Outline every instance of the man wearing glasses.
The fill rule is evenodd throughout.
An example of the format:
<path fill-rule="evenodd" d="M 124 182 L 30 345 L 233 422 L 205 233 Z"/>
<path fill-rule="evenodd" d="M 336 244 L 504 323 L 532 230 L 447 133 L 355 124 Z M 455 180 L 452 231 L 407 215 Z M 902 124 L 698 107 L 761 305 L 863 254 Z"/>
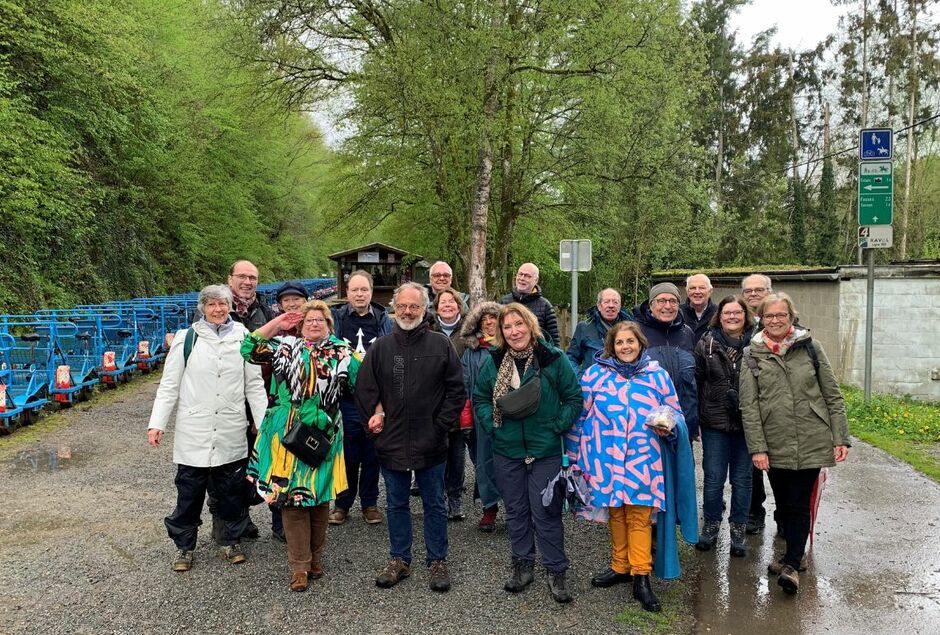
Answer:
<path fill-rule="evenodd" d="M 233 295 L 235 305 L 231 315 L 232 319 L 241 323 L 251 332 L 262 326 L 275 317 L 273 310 L 258 299 L 256 291 L 259 277 L 258 269 L 248 260 L 239 260 L 232 265 L 228 279 L 228 284 Z"/>
<path fill-rule="evenodd" d="M 765 526 L 765 519 L 766 511 L 764 507 L 766 496 L 764 477 L 764 472 L 753 466 L 752 471 L 752 487 L 749 514 L 746 526 L 746 534 L 754 535 L 762 532 Z M 745 301 L 754 313 L 757 327 L 760 328 L 760 320 L 757 310 L 764 298 L 772 292 L 772 281 L 768 276 L 761 274 L 752 274 L 744 278 L 741 283 L 742 293 Z"/>
<path fill-rule="evenodd" d="M 456 429 L 466 398 L 462 366 L 448 337 L 430 330 L 426 319 L 428 292 L 421 284 L 404 282 L 393 294 L 394 322 L 391 334 L 377 339 L 372 345 L 358 373 L 355 397 L 362 421 L 373 438 L 386 489 L 386 514 L 390 543 L 390 560 L 374 581 L 379 588 L 390 588 L 411 574 L 412 546 L 412 521 L 410 509 L 411 471 L 415 474 L 422 501 L 428 584 L 432 591 L 447 592 L 451 584 L 446 562 L 448 552 L 447 517 L 443 490 L 449 431 Z"/>
<path fill-rule="evenodd" d="M 437 261 L 430 267 L 429 274 L 430 281 L 429 285 L 425 285 L 428 295 L 428 306 L 431 307 L 437 294 L 448 287 L 454 287 L 453 282 L 453 274 L 452 269 L 449 264 L 443 261 Z M 468 294 L 464 293 L 460 293 L 462 301 L 467 309 L 467 304 Z"/>
<path fill-rule="evenodd" d="M 648 353 L 651 359 L 656 360 L 669 374 L 675 386 L 691 440 L 698 440 L 698 399 L 695 379 L 694 334 L 691 328 L 686 324 L 680 311 L 680 294 L 676 285 L 666 282 L 653 285 L 647 300 L 634 309 L 635 320 L 639 323 L 645 336 L 649 341 Z"/>
<path fill-rule="evenodd" d="M 504 305 L 516 302 L 521 303 L 535 315 L 543 332 L 556 347 L 560 344 L 560 340 L 557 323 L 557 318 L 551 302 L 543 296 L 538 285 L 539 279 L 539 268 L 532 263 L 523 263 L 518 269 L 515 279 L 513 291 L 499 299 L 499 303 Z"/>
<path fill-rule="evenodd" d="M 772 283 L 770 277 L 760 274 L 752 274 L 744 278 L 741 283 L 742 293 L 746 303 L 752 310 L 755 316 L 755 321 L 759 324 L 759 317 L 757 317 L 757 310 L 764 298 L 772 292 Z"/>

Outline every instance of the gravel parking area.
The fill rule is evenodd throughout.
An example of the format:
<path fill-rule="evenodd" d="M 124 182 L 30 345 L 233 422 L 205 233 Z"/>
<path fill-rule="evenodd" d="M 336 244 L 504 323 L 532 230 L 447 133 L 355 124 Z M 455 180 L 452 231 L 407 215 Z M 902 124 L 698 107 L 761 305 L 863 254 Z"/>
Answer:
<path fill-rule="evenodd" d="M 415 511 L 415 562 L 412 577 L 391 590 L 376 589 L 373 578 L 387 560 L 388 539 L 385 525 L 367 526 L 355 507 L 346 525 L 330 528 L 324 563 L 326 574 L 305 593 L 289 592 L 285 546 L 271 538 L 268 509 L 256 507 L 251 512 L 262 533 L 258 540 L 244 543 L 250 561 L 237 567 L 226 563 L 208 537 L 209 518 L 206 512 L 193 570 L 181 575 L 169 570 L 174 550 L 162 523 L 175 501 L 172 427 L 161 449 L 146 446 L 145 429 L 158 378 L 151 377 L 71 411 L 45 432 L 2 439 L 0 449 L 6 458 L 0 465 L 2 517 L 0 521 L 0 633 L 314 633 L 337 632 L 400 633 L 545 633 L 576 629 L 582 632 L 641 632 L 634 622 L 617 618 L 621 612 L 642 613 L 626 587 L 604 590 L 590 588 L 589 577 L 608 563 L 607 528 L 567 519 L 567 543 L 576 598 L 572 604 L 560 607 L 549 596 L 543 571 L 527 591 L 513 597 L 501 590 L 508 564 L 508 541 L 501 517 L 495 535 L 477 532 L 478 507 L 468 507 L 468 520 L 450 524 L 450 564 L 454 587 L 448 594 L 433 594 L 426 586 L 419 502 Z M 684 620 L 670 622 L 667 630 L 691 628 Z M 669 585 L 657 581 L 656 589 L 665 593 Z"/>

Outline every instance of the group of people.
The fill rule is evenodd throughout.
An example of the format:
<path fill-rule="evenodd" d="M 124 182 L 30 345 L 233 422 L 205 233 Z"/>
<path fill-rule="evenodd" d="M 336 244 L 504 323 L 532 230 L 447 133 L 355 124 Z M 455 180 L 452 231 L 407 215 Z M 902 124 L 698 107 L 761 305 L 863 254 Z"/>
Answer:
<path fill-rule="evenodd" d="M 565 506 L 587 519 L 608 524 L 611 543 L 610 565 L 590 580 L 598 588 L 632 583 L 633 595 L 648 612 L 662 608 L 650 584 L 651 573 L 668 580 L 679 576 L 677 533 L 706 552 L 717 543 L 724 508 L 723 491 L 730 472 L 730 548 L 733 556 L 746 555 L 745 535 L 764 529 L 764 472 L 768 474 L 777 505 L 775 518 L 786 549 L 767 568 L 785 591 L 796 593 L 809 529 L 810 498 L 820 470 L 845 459 L 850 442 L 840 389 L 823 350 L 800 323 L 791 298 L 773 293 L 769 277 L 754 274 L 742 280 L 742 293 L 712 302 L 712 285 L 704 274 L 688 277 L 684 303 L 675 284 L 658 283 L 632 312 L 624 308 L 618 291 L 604 288 L 563 352 L 553 306 L 541 293 L 538 268 L 530 262 L 519 267 L 511 294 L 469 306 L 467 296 L 454 288 L 452 267 L 439 261 L 430 268 L 430 284 L 404 283 L 393 292 L 393 316 L 372 299 L 373 279 L 367 271 L 350 272 L 345 303 L 331 308 L 320 300 L 307 301 L 303 285 L 288 282 L 277 291 L 277 314 L 257 300 L 257 267 L 241 260 L 230 271 L 229 284 L 208 286 L 199 293 L 199 319 L 173 339 L 149 424 L 149 443 L 157 447 L 174 409 L 177 506 L 164 523 L 177 548 L 173 570 L 190 570 L 203 503 L 208 495 L 215 538 L 232 564 L 247 560 L 240 541 L 258 534 L 247 513 L 250 505 L 262 501 L 271 508 L 272 534 L 286 540 L 291 590 L 301 591 L 321 575 L 328 526 L 346 523 L 357 497 L 366 524 L 388 523 L 389 561 L 376 577 L 376 586 L 390 588 L 412 574 L 412 495 L 422 500 L 428 587 L 437 592 L 449 591 L 448 520 L 463 520 L 467 453 L 475 471 L 473 498 L 481 501 L 480 532 L 494 532 L 501 502 L 512 556 L 504 590 L 519 593 L 533 582 L 537 553 L 553 598 L 561 604 L 572 600 L 562 520 Z M 702 440 L 704 522 L 699 533 L 692 442 Z M 380 473 L 385 483 L 385 518 L 378 506 Z"/>

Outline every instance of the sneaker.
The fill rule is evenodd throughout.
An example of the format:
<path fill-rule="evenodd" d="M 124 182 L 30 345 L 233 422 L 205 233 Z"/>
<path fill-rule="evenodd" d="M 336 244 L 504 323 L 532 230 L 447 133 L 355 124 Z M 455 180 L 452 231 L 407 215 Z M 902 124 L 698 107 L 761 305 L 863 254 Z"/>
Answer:
<path fill-rule="evenodd" d="M 559 603 L 567 603 L 571 602 L 573 598 L 567 588 L 566 579 L 566 570 L 554 572 L 548 572 L 548 585 L 552 596 L 555 601 Z"/>
<path fill-rule="evenodd" d="M 694 547 L 701 551 L 709 551 L 715 546 L 720 528 L 720 521 L 705 521 L 703 528 L 700 534 L 699 540 Z"/>
<path fill-rule="evenodd" d="M 329 525 L 336 525 L 336 526 L 344 524 L 346 522 L 348 514 L 348 510 L 337 507 L 330 513 L 328 520 Z"/>
<path fill-rule="evenodd" d="M 730 554 L 734 557 L 745 557 L 747 552 L 745 538 L 746 528 L 746 524 L 740 523 L 730 523 Z"/>
<path fill-rule="evenodd" d="M 498 507 L 496 505 L 484 509 L 484 512 L 479 522 L 478 527 L 479 531 L 486 533 L 492 533 L 496 530 L 495 522 L 498 510 Z"/>
<path fill-rule="evenodd" d="M 432 591 L 439 592 L 446 592 L 450 590 L 451 584 L 449 573 L 446 561 L 442 560 L 430 561 L 429 568 L 429 587 Z"/>
<path fill-rule="evenodd" d="M 462 498 L 458 497 L 448 497 L 447 501 L 448 505 L 448 519 L 456 521 L 463 521 L 466 517 L 462 502 Z"/>
<path fill-rule="evenodd" d="M 782 587 L 785 592 L 792 595 L 798 593 L 799 583 L 799 575 L 797 571 L 788 565 L 783 565 L 782 569 L 777 580 L 778 585 Z"/>
<path fill-rule="evenodd" d="M 401 558 L 392 558 L 376 578 L 375 582 L 377 587 L 384 588 L 390 588 L 394 586 L 404 579 L 410 576 L 410 567 Z"/>
<path fill-rule="evenodd" d="M 296 592 L 303 592 L 307 590 L 308 586 L 308 572 L 294 572 L 290 581 L 290 590 Z"/>
<path fill-rule="evenodd" d="M 384 518 L 382 514 L 377 507 L 373 506 L 363 508 L 362 512 L 364 520 L 368 524 L 379 524 L 383 522 Z"/>
<path fill-rule="evenodd" d="M 194 556 L 193 550 L 188 550 L 178 549 L 175 559 L 172 566 L 173 571 L 178 572 L 184 572 L 189 571 L 192 567 Z"/>
<path fill-rule="evenodd" d="M 534 581 L 534 574 L 533 572 L 534 566 L 532 561 L 515 560 L 512 564 L 512 570 L 510 575 L 504 584 L 504 588 L 507 592 L 516 593 L 523 591 L 526 587 Z"/>
<path fill-rule="evenodd" d="M 751 535 L 755 535 L 763 532 L 765 525 L 765 521 L 763 516 L 749 515 L 746 525 L 746 534 Z"/>
<path fill-rule="evenodd" d="M 247 557 L 241 548 L 239 544 L 234 544 L 223 548 L 223 556 L 232 564 L 239 564 L 244 563 L 247 559 Z"/>

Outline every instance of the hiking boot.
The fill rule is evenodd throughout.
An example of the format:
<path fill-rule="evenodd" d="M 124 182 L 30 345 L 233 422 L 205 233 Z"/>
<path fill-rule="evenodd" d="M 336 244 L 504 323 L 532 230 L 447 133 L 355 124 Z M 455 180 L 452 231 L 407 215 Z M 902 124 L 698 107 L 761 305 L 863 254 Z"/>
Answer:
<path fill-rule="evenodd" d="M 591 585 L 598 588 L 608 588 L 618 584 L 631 583 L 634 577 L 629 573 L 620 573 L 615 571 L 609 567 L 607 570 L 592 577 L 591 581 Z"/>
<path fill-rule="evenodd" d="M 466 517 L 463 506 L 461 497 L 448 497 L 447 504 L 448 502 L 448 516 L 449 520 L 460 521 L 464 520 Z"/>
<path fill-rule="evenodd" d="M 184 572 L 189 571 L 192 567 L 194 556 L 193 550 L 189 550 L 179 549 L 177 552 L 176 557 L 172 565 L 173 572 Z"/>
<path fill-rule="evenodd" d="M 769 574 L 777 576 L 781 574 L 783 569 L 785 565 L 781 559 L 776 561 L 769 564 L 767 568 Z M 798 569 L 798 572 L 802 572 L 806 571 L 807 566 L 805 556 L 804 556 Z"/>
<path fill-rule="evenodd" d="M 641 603 L 643 609 L 649 612 L 661 612 L 661 604 L 653 592 L 650 583 L 650 575 L 633 575 L 633 597 Z"/>
<path fill-rule="evenodd" d="M 777 580 L 778 585 L 782 587 L 785 592 L 792 595 L 797 593 L 799 586 L 799 575 L 797 571 L 788 565 L 783 565 L 782 569 Z"/>
<path fill-rule="evenodd" d="M 375 579 L 376 586 L 382 588 L 390 588 L 394 586 L 404 579 L 410 576 L 410 567 L 401 558 L 392 558 Z"/>
<path fill-rule="evenodd" d="M 376 506 L 371 506 L 363 508 L 362 513 L 365 522 L 371 525 L 383 523 L 384 518 L 382 514 Z"/>
<path fill-rule="evenodd" d="M 345 523 L 347 519 L 348 514 L 348 510 L 337 507 L 336 506 L 330 514 L 328 518 L 328 523 L 331 525 L 341 525 Z"/>
<path fill-rule="evenodd" d="M 232 564 L 239 564 L 244 563 L 247 559 L 247 557 L 238 544 L 228 546 L 224 547 L 222 551 L 225 558 L 227 560 Z"/>
<path fill-rule="evenodd" d="M 247 521 L 246 527 L 239 538 L 245 539 L 249 539 L 253 540 L 259 538 L 259 531 L 258 527 L 254 524 L 250 517 Z"/>
<path fill-rule="evenodd" d="M 730 523 L 730 555 L 736 557 L 745 557 L 747 552 L 745 540 L 746 524 L 738 523 Z"/>
<path fill-rule="evenodd" d="M 534 581 L 534 565 L 532 561 L 515 560 L 512 564 L 512 570 L 510 575 L 504 584 L 504 590 L 513 593 L 517 593 L 522 591 L 530 584 Z"/>
<path fill-rule="evenodd" d="M 444 593 L 450 590 L 451 584 L 449 573 L 446 561 L 442 560 L 436 560 L 429 563 L 429 587 L 432 591 Z"/>
<path fill-rule="evenodd" d="M 486 533 L 492 533 L 496 530 L 495 522 L 498 510 L 498 506 L 494 505 L 484 509 L 484 512 L 479 522 L 478 527 L 479 531 Z"/>
<path fill-rule="evenodd" d="M 568 603 L 572 601 L 573 597 L 567 588 L 566 579 L 566 570 L 554 572 L 548 572 L 548 585 L 552 596 L 555 601 L 559 603 Z"/>
<path fill-rule="evenodd" d="M 749 515 L 746 525 L 746 535 L 755 535 L 763 532 L 765 525 L 764 516 Z"/>
<path fill-rule="evenodd" d="M 290 590 L 296 592 L 303 592 L 307 590 L 308 586 L 308 572 L 294 572 L 290 581 Z"/>
<path fill-rule="evenodd" d="M 705 522 L 698 541 L 695 546 L 699 551 L 709 551 L 715 546 L 720 528 L 720 521 L 710 521 L 706 520 Z"/>

